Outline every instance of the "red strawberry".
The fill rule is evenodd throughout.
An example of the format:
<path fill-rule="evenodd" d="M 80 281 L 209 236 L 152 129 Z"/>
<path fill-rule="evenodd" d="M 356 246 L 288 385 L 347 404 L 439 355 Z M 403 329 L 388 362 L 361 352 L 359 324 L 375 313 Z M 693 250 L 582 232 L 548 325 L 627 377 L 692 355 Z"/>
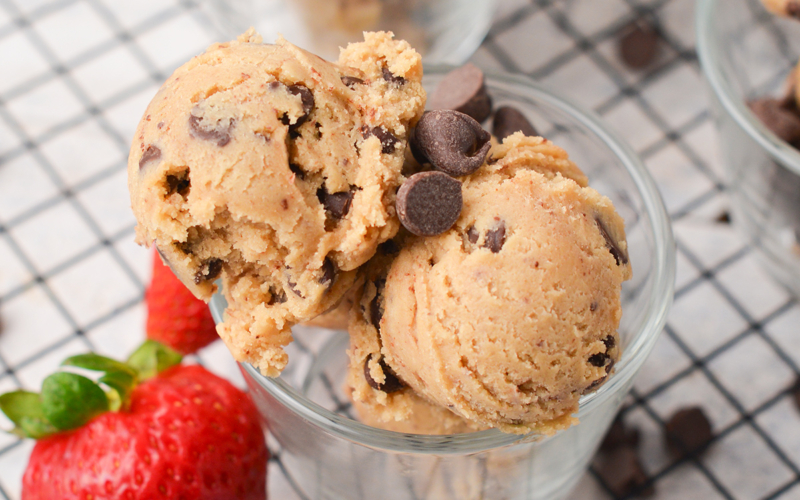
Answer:
<path fill-rule="evenodd" d="M 17 424 L 17 433 L 46 435 L 48 430 L 54 434 L 40 438 L 33 450 L 23 478 L 22 500 L 81 499 L 145 500 L 158 498 L 219 500 L 236 499 L 265 499 L 268 453 L 256 408 L 247 395 L 199 365 L 164 367 L 180 359 L 149 340 L 129 361 L 128 365 L 92 354 L 71 357 L 64 363 L 105 373 L 99 380 L 110 387 L 120 387 L 104 392 L 101 385 L 74 373 L 60 372 L 45 379 L 41 395 L 19 391 L 0 396 L 0 408 Z M 120 410 L 98 414 L 95 395 L 105 396 L 107 405 L 115 400 L 112 393 L 124 400 L 123 394 L 130 393 L 129 403 Z M 76 421 L 76 414 L 88 409 L 88 422 L 79 427 L 66 425 L 64 420 Z M 161 372 L 132 389 L 124 383 L 130 373 L 134 379 Z"/>
<path fill-rule="evenodd" d="M 218 339 L 214 321 L 207 305 L 192 294 L 154 252 L 151 283 L 145 297 L 148 309 L 148 315 L 146 329 L 147 337 L 165 344 L 183 354 L 190 354 Z"/>

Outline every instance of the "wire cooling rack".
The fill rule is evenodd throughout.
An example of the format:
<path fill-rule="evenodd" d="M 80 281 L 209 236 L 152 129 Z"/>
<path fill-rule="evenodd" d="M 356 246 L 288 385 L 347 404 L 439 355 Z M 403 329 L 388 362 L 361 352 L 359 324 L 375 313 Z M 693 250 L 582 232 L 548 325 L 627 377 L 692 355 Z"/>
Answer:
<path fill-rule="evenodd" d="M 763 273 L 751 250 L 726 221 L 727 205 L 716 136 L 695 52 L 692 0 L 501 0 L 493 27 L 472 61 L 485 68 L 524 73 L 596 111 L 636 149 L 659 184 L 674 225 L 678 250 L 678 271 L 675 303 L 663 334 L 637 381 L 625 412 L 627 423 L 640 429 L 642 463 L 659 499 L 800 498 L 800 415 L 789 395 L 800 364 L 800 307 Z M 197 2 L 170 0 L 0 0 L 0 330 L 0 391 L 39 388 L 42 379 L 67 355 L 91 349 L 119 357 L 141 342 L 144 328 L 143 292 L 149 277 L 149 253 L 133 244 L 134 222 L 128 203 L 125 168 L 130 139 L 146 104 L 173 69 L 214 40 Z M 702 405 L 711 420 L 715 437 L 710 449 L 701 458 L 675 461 L 667 454 L 662 438 L 664 423 L 675 410 L 688 405 Z M 649 17 L 659 29 L 662 51 L 657 61 L 644 71 L 627 70 L 617 55 L 616 41 L 619 31 L 639 16 Z M 19 499 L 21 477 L 33 443 L 0 434 L 0 498 Z M 271 498 L 305 498 L 286 474 L 277 453 L 270 462 L 269 487 Z M 198 360 L 238 383 L 242 381 L 225 348 L 219 342 L 201 353 Z M 570 498 L 603 499 L 613 497 L 594 471 L 588 472 Z"/>

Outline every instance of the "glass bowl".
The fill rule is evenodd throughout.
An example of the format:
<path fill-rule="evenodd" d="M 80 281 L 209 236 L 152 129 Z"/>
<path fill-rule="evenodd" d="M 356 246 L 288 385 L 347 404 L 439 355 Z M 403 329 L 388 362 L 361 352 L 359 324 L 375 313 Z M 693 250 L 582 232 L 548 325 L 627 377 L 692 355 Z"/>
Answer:
<path fill-rule="evenodd" d="M 424 62 L 430 64 L 460 64 L 465 62 L 479 46 L 490 28 L 496 0 L 203 0 L 200 4 L 219 36 L 232 40 L 251 26 L 255 27 L 267 42 L 272 42 L 280 34 L 293 43 L 326 59 L 336 61 L 340 48 L 349 42 L 362 41 L 362 31 L 393 31 L 397 39 L 405 39 L 422 54 Z"/>
<path fill-rule="evenodd" d="M 619 331 L 624 353 L 608 381 L 595 392 L 580 398 L 579 424 L 548 438 L 534 433 L 525 436 L 506 434 L 496 430 L 441 436 L 405 434 L 370 427 L 352 419 L 343 389 L 348 340 L 345 333 L 296 326 L 296 341 L 289 346 L 290 364 L 279 378 L 266 378 L 250 365 L 241 365 L 245 379 L 272 435 L 287 475 L 310 498 L 333 499 L 373 498 L 392 499 L 478 498 L 551 499 L 564 497 L 583 473 L 662 329 L 672 300 L 675 265 L 674 243 L 666 211 L 653 180 L 633 152 L 594 116 L 524 77 L 488 73 L 487 87 L 496 105 L 513 105 L 524 113 L 544 136 L 564 148 L 589 177 L 592 186 L 612 200 L 625 221 L 634 278 L 622 285 L 623 316 Z M 429 91 L 440 81 L 447 69 L 426 67 L 425 86 Z M 226 303 L 219 293 L 210 302 L 215 318 L 220 319 Z"/>
<path fill-rule="evenodd" d="M 747 101 L 762 97 L 780 97 L 785 94 L 787 77 L 797 63 L 800 52 L 800 22 L 776 17 L 765 10 L 759 0 L 699 0 L 696 6 L 698 51 L 702 68 L 710 91 L 712 108 L 718 129 L 733 222 L 756 251 L 762 263 L 774 277 L 796 295 L 800 296 L 800 169 L 800 152 L 770 132 L 748 108 Z"/>

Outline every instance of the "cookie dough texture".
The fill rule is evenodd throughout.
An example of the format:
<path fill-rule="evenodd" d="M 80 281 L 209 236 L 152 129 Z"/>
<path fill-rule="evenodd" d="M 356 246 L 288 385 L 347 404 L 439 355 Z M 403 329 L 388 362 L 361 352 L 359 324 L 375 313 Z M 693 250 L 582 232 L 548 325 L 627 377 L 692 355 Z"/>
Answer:
<path fill-rule="evenodd" d="M 775 14 L 789 17 L 800 18 L 800 1 L 796 0 L 762 0 L 762 2 L 766 8 L 766 9 Z"/>
<path fill-rule="evenodd" d="M 288 361 L 282 347 L 291 341 L 290 326 L 315 317 L 337 304 L 355 281 L 355 269 L 372 257 L 377 245 L 395 234 L 399 226 L 394 210 L 395 192 L 402 179 L 401 171 L 409 126 L 419 120 L 425 104 L 420 56 L 406 42 L 393 40 L 390 33 L 365 33 L 365 40 L 342 49 L 338 64 L 329 63 L 282 40 L 265 45 L 252 29 L 233 42 L 216 44 L 178 69 L 164 84 L 147 108 L 134 137 L 128 168 L 131 203 L 137 222 L 137 243 L 156 246 L 167 264 L 197 296 L 207 301 L 216 290 L 215 279 L 221 278 L 228 308 L 218 331 L 237 360 L 251 362 L 267 375 L 276 376 Z"/>
<path fill-rule="evenodd" d="M 453 228 L 435 237 L 408 237 L 383 274 L 375 272 L 368 278 L 351 319 L 351 376 L 354 398 L 369 406 L 383 420 L 409 420 L 414 410 L 402 391 L 387 395 L 371 387 L 358 374 L 369 352 L 379 352 L 385 362 L 408 387 L 420 397 L 452 412 L 472 423 L 514 433 L 534 431 L 550 433 L 573 424 L 579 396 L 598 387 L 606 378 L 620 354 L 617 330 L 621 318 L 620 285 L 631 276 L 623 223 L 609 200 L 587 186 L 587 179 L 561 148 L 542 138 L 526 137 L 517 132 L 493 149 L 489 162 L 463 181 L 463 211 Z M 373 362 L 371 378 L 380 381 L 381 367 Z"/>

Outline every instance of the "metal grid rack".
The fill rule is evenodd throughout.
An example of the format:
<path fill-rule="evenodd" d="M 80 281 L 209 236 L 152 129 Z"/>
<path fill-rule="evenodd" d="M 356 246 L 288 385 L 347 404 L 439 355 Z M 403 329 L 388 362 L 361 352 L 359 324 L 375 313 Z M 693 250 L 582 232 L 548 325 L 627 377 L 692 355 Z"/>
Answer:
<path fill-rule="evenodd" d="M 484 68 L 524 73 L 596 111 L 636 149 L 659 184 L 674 225 L 678 248 L 676 301 L 664 332 L 636 384 L 625 413 L 628 422 L 642 431 L 641 459 L 659 498 L 800 498 L 800 415 L 788 393 L 800 371 L 800 306 L 762 272 L 751 250 L 724 219 L 727 207 L 716 137 L 694 49 L 693 0 L 500 0 L 494 26 L 472 60 Z M 182 62 L 203 49 L 213 38 L 197 2 L 174 0 L 0 0 L 0 285 L 0 392 L 21 387 L 35 389 L 64 356 L 89 349 L 114 355 L 128 352 L 142 339 L 144 328 L 142 298 L 149 271 L 149 254 L 132 243 L 134 222 L 128 206 L 125 167 L 130 138 L 145 106 L 167 75 Z M 710 416 L 715 436 L 710 450 L 702 458 L 673 462 L 661 441 L 664 422 L 676 408 L 699 403 Z M 664 48 L 657 62 L 642 72 L 629 71 L 616 55 L 617 32 L 639 16 L 647 16 L 657 24 Z M 18 499 L 21 476 L 33 443 L 2 434 L 0 438 L 0 498 Z M 271 498 L 302 498 L 276 456 L 270 462 L 269 487 Z M 240 384 L 238 371 L 219 342 L 199 354 L 199 361 Z M 593 471 L 586 474 L 571 498 L 613 498 Z"/>

